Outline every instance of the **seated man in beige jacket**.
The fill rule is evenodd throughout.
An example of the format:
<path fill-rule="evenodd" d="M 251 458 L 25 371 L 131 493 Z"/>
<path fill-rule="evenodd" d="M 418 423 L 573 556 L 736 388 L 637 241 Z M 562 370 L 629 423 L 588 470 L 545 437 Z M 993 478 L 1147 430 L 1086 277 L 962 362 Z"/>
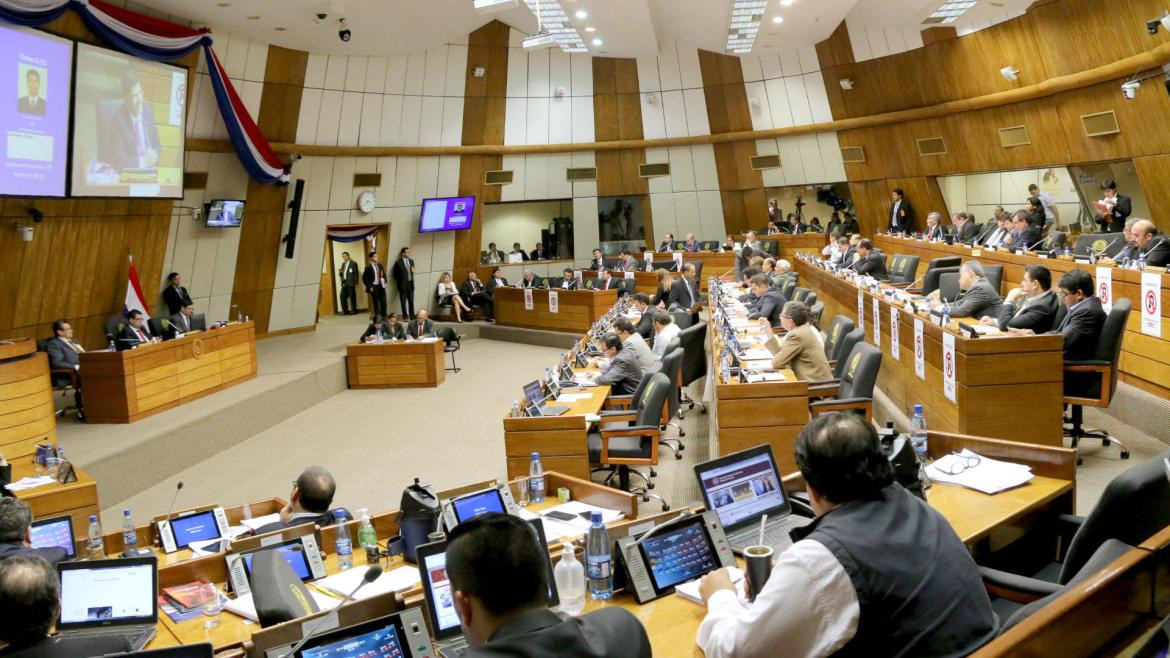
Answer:
<path fill-rule="evenodd" d="M 784 305 L 780 315 L 781 326 L 788 332 L 782 337 L 771 336 L 765 345 L 773 355 L 773 365 L 776 369 L 791 368 L 799 380 L 810 381 L 820 381 L 832 379 L 832 372 L 824 352 L 823 338 L 814 326 L 809 324 L 810 314 L 809 306 L 801 302 L 791 301 Z"/>

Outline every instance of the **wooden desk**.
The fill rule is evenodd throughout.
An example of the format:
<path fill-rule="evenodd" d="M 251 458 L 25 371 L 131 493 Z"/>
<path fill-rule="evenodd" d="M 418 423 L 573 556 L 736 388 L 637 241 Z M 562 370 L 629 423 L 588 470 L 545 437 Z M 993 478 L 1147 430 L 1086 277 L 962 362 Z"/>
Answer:
<path fill-rule="evenodd" d="M 250 322 L 234 323 L 220 329 L 191 333 L 179 339 L 152 344 L 121 352 L 84 352 L 81 356 L 87 422 L 93 423 L 130 423 L 178 406 L 255 377 L 257 370 L 254 324 Z"/>
<path fill-rule="evenodd" d="M 556 291 L 558 296 L 558 313 L 552 313 L 549 309 L 549 289 L 532 289 L 533 310 L 525 310 L 525 289 L 509 287 L 496 289 L 493 294 L 496 325 L 577 333 L 584 333 L 617 302 L 617 291 Z"/>
<path fill-rule="evenodd" d="M 57 516 L 67 514 L 71 515 L 74 534 L 83 546 L 88 530 L 90 515 L 96 515 L 100 512 L 96 482 L 85 472 L 75 465 L 77 480 L 71 483 L 64 484 L 54 483 L 31 489 L 14 492 L 17 498 L 28 503 L 34 518 Z M 16 461 L 11 461 L 13 481 L 36 475 L 35 465 L 31 462 L 31 457 L 26 457 Z"/>
<path fill-rule="evenodd" d="M 56 421 L 47 355 L 36 351 L 36 342 L 28 338 L 0 339 L 0 453 L 14 463 L 32 455 L 38 443 L 56 444 Z"/>
<path fill-rule="evenodd" d="M 643 292 L 651 296 L 656 293 L 658 282 L 657 275 L 652 272 L 638 271 L 634 271 L 635 292 Z M 599 275 L 597 271 L 585 270 L 582 275 L 584 281 L 597 280 Z M 611 271 L 614 277 L 624 278 L 626 273 L 617 271 Z"/>
<path fill-rule="evenodd" d="M 376 343 L 351 343 L 346 346 L 347 351 L 346 360 L 348 387 L 352 389 L 416 387 L 436 387 L 445 382 L 444 341 L 440 339 L 432 342 L 406 341 L 395 341 Z"/>
<path fill-rule="evenodd" d="M 883 360 L 876 385 L 909 417 L 915 404 L 923 404 L 929 426 L 947 431 L 1058 446 L 1062 441 L 1063 341 L 1059 335 L 1026 337 L 992 336 L 972 340 L 958 334 L 956 319 L 949 330 L 955 341 L 955 402 L 944 396 L 943 329 L 924 316 L 916 316 L 888 297 L 861 291 L 866 340 L 874 345 L 872 304 L 878 300 Z M 851 282 L 800 259 L 793 264 L 800 277 L 800 284 L 813 290 L 825 304 L 825 326 L 839 313 L 857 321 L 859 288 Z M 915 316 L 923 319 L 925 379 L 918 377 L 915 366 Z M 890 307 L 898 308 L 899 350 L 897 360 L 892 353 Z"/>
<path fill-rule="evenodd" d="M 609 385 L 575 389 L 569 389 L 565 392 L 590 394 L 588 398 L 565 404 L 570 410 L 559 417 L 507 417 L 503 419 L 507 473 L 509 479 L 528 475 L 532 452 L 539 452 L 545 469 L 559 472 L 588 481 L 590 470 L 588 455 L 588 423 L 584 416 L 599 413 L 610 393 Z"/>
<path fill-rule="evenodd" d="M 1119 368 L 1121 380 L 1162 398 L 1170 398 L 1170 276 L 1161 276 L 1161 300 L 1162 322 L 1161 339 L 1141 333 L 1140 299 L 1141 295 L 1141 272 L 1110 266 L 1114 299 L 1128 298 L 1135 303 L 1123 339 Z M 873 238 L 874 244 L 889 256 L 899 254 L 916 255 L 920 257 L 918 276 L 924 275 L 930 259 L 942 257 L 960 257 L 964 261 L 976 259 L 985 264 L 1003 265 L 1004 273 L 1001 295 L 1018 286 L 1027 265 L 1039 264 L 1051 269 L 1054 288 L 1063 274 L 1073 269 L 1082 269 L 1092 276 L 1096 286 L 1097 266 L 1077 263 L 1061 258 L 1041 258 L 1035 255 L 1020 255 L 1004 250 L 973 249 L 968 247 L 927 242 L 910 238 L 892 237 L 879 235 Z"/>

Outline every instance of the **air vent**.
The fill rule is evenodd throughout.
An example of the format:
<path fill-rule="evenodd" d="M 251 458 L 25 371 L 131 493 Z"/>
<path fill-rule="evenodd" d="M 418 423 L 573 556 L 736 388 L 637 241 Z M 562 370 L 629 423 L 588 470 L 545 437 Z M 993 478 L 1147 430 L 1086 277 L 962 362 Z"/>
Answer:
<path fill-rule="evenodd" d="M 513 181 L 514 172 L 511 170 L 490 170 L 484 172 L 484 185 L 495 185 L 497 186 L 511 184 Z"/>
<path fill-rule="evenodd" d="M 377 188 L 381 186 L 382 173 L 355 173 L 353 176 L 353 187 L 358 188 Z"/>
<path fill-rule="evenodd" d="M 1082 115 L 1081 118 L 1086 137 L 1096 137 L 1120 133 L 1120 128 L 1113 110 L 1102 112 Z"/>
<path fill-rule="evenodd" d="M 1030 137 L 1026 126 L 1021 125 L 1002 128 L 999 129 L 999 136 L 1002 148 L 1008 148 L 1027 145 L 1031 144 Z"/>
<path fill-rule="evenodd" d="M 781 167 L 781 163 L 779 155 L 772 154 L 770 155 L 761 155 L 750 157 L 751 168 L 754 170 L 776 169 Z"/>
<path fill-rule="evenodd" d="M 646 163 L 639 165 L 639 177 L 645 178 L 663 176 L 668 176 L 671 172 L 669 163 Z"/>
<path fill-rule="evenodd" d="M 866 162 L 864 148 L 860 146 L 841 147 L 840 148 L 843 163 L 862 163 Z"/>
<path fill-rule="evenodd" d="M 206 189 L 208 174 L 207 172 L 191 172 L 189 171 L 184 173 L 183 180 L 183 188 L 187 190 Z"/>
<path fill-rule="evenodd" d="M 566 168 L 566 180 L 572 182 L 578 182 L 595 181 L 597 178 L 597 167 L 582 167 L 578 168 Z"/>
<path fill-rule="evenodd" d="M 916 140 L 919 153 L 922 156 L 926 156 L 946 154 L 947 150 L 943 138 L 939 137 Z"/>

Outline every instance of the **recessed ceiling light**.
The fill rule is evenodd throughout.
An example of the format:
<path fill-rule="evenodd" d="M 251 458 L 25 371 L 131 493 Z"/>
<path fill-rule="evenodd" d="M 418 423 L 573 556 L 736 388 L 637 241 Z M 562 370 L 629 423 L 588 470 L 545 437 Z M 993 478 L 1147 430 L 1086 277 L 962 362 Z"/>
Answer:
<path fill-rule="evenodd" d="M 598 38 L 593 38 L 591 43 L 595 46 L 599 46 L 603 43 L 602 39 Z"/>
<path fill-rule="evenodd" d="M 595 27 L 590 26 L 585 28 L 586 33 L 592 33 L 596 31 Z"/>
<path fill-rule="evenodd" d="M 578 19 L 583 19 L 587 18 L 588 14 L 585 10 L 577 10 L 574 15 Z"/>
<path fill-rule="evenodd" d="M 274 30 L 283 32 L 284 31 L 288 28 L 280 26 L 279 26 L 278 27 L 274 27 Z"/>
<path fill-rule="evenodd" d="M 793 4 L 793 0 L 781 0 L 780 2 L 781 6 L 790 6 Z"/>
<path fill-rule="evenodd" d="M 783 22 L 783 17 L 777 15 L 772 18 L 772 23 L 777 24 L 779 24 Z"/>

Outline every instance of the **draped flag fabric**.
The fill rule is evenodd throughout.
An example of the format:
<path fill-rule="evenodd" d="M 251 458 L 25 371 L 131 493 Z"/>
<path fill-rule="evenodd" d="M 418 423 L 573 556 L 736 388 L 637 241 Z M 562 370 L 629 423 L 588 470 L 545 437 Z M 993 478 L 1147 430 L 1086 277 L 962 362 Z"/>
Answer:
<path fill-rule="evenodd" d="M 196 29 L 154 18 L 96 0 L 0 0 L 0 21 L 26 26 L 39 26 L 54 20 L 70 9 L 78 12 L 88 28 L 117 49 L 150 61 L 171 61 L 182 57 L 202 46 L 216 101 L 234 149 L 246 171 L 258 182 L 269 184 L 287 184 L 288 173 L 243 104 L 212 48 L 213 36 L 207 28 Z"/>
<path fill-rule="evenodd" d="M 123 315 L 128 316 L 129 312 L 133 310 L 138 310 L 142 312 L 146 319 L 150 318 L 144 295 L 138 277 L 132 256 L 131 255 L 129 266 L 128 280 L 123 310 Z"/>
<path fill-rule="evenodd" d="M 348 225 L 344 226 L 329 227 L 326 232 L 326 237 L 331 240 L 338 242 L 356 242 L 364 239 L 371 234 L 377 231 L 378 226 L 374 225 Z"/>

